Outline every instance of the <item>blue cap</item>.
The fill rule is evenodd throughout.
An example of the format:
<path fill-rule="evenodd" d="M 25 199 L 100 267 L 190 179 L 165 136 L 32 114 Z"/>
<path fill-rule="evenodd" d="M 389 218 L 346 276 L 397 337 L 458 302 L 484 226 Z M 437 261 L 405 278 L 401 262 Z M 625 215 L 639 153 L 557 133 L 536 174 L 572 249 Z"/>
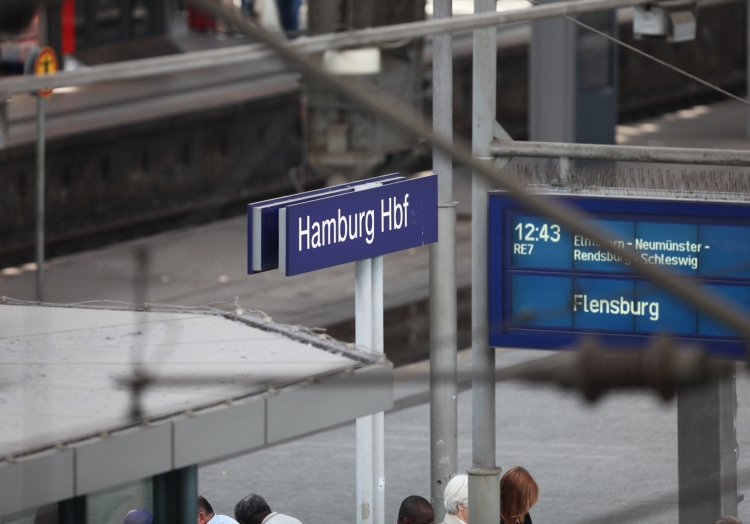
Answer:
<path fill-rule="evenodd" d="M 142 509 L 136 509 L 128 512 L 123 521 L 123 524 L 153 524 L 153 515 L 148 510 Z"/>

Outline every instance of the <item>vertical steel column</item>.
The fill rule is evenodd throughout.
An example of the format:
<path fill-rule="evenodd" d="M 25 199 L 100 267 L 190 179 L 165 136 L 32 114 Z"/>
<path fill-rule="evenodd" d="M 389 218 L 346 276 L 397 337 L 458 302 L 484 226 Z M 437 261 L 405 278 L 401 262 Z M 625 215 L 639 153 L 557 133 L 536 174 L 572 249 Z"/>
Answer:
<path fill-rule="evenodd" d="M 9 130 L 9 123 L 7 107 L 7 102 L 4 98 L 0 97 L 0 147 L 4 147 L 6 143 Z"/>
<path fill-rule="evenodd" d="M 373 415 L 373 493 L 373 524 L 385 524 L 385 485 L 384 454 L 384 413 L 380 412 Z M 384 356 L 383 293 L 383 271 L 384 267 L 383 256 L 372 258 L 372 310 L 373 322 L 372 335 L 373 339 L 372 351 L 376 354 Z"/>
<path fill-rule="evenodd" d="M 36 285 L 35 300 L 42 303 L 44 299 L 44 270 L 45 248 L 45 128 L 45 100 L 40 97 L 37 100 L 37 139 L 36 162 L 36 222 L 35 226 L 36 230 L 35 234 L 36 246 Z"/>
<path fill-rule="evenodd" d="M 176 470 L 177 511 L 179 524 L 192 524 L 196 521 L 197 509 L 198 481 L 198 465 L 192 465 Z"/>
<path fill-rule="evenodd" d="M 473 468 L 469 469 L 469 524 L 495 524 L 500 521 L 499 480 L 500 470 L 495 467 L 496 456 L 495 443 L 495 352 L 488 344 L 488 193 L 490 188 L 485 178 L 475 171 L 472 183 L 472 431 L 472 442 Z M 476 159 L 490 163 L 492 159 L 489 149 L 493 136 L 496 114 L 497 40 L 496 27 L 474 30 L 473 44 L 472 153 Z M 496 10 L 495 0 L 474 0 L 474 13 L 491 12 Z"/>
<path fill-rule="evenodd" d="M 724 516 L 737 516 L 737 457 L 736 434 L 736 398 L 735 377 L 731 376 L 711 383 L 701 388 L 678 392 L 678 444 L 679 524 L 695 524 L 715 521 Z"/>
<path fill-rule="evenodd" d="M 496 524 L 500 522 L 500 469 L 493 467 L 467 468 L 468 479 L 469 503 L 469 522 L 480 524 Z"/>
<path fill-rule="evenodd" d="M 529 90 L 528 123 L 530 140 L 572 143 L 576 141 L 576 36 L 577 26 L 561 17 L 531 21 L 531 39 L 529 47 Z M 546 4 L 557 0 L 540 0 Z"/>
<path fill-rule="evenodd" d="M 153 507 L 154 521 L 160 524 L 194 524 L 197 512 L 198 478 L 198 468 L 196 464 L 164 473 L 153 477 Z"/>
<path fill-rule="evenodd" d="M 488 347 L 488 291 L 487 287 L 488 259 L 488 185 L 486 178 L 474 172 L 472 186 L 472 298 L 473 438 L 473 466 L 492 469 L 495 465 L 495 384 L 494 377 L 495 361 L 494 350 Z M 496 27 L 474 30 L 472 114 L 472 142 L 473 156 L 488 163 L 493 161 L 488 147 L 493 139 L 493 128 L 496 112 L 496 54 L 497 48 Z M 495 0 L 474 0 L 475 13 L 495 11 Z"/>
<path fill-rule="evenodd" d="M 452 158 L 439 150 L 433 148 L 433 171 L 438 175 L 438 243 L 430 245 L 430 392 L 431 500 L 435 513 L 436 522 L 442 522 L 444 515 L 444 490 L 447 483 L 457 472 L 457 374 L 456 365 L 457 340 L 456 251 L 455 229 L 456 225 L 456 209 L 453 200 L 453 173 Z M 452 32 L 433 35 L 433 132 L 447 140 L 452 140 L 453 130 L 452 106 L 453 86 L 453 73 Z M 433 18 L 447 18 L 452 16 L 452 0 L 434 0 Z"/>
<path fill-rule="evenodd" d="M 357 524 L 372 524 L 372 518 L 373 500 L 373 418 L 371 415 L 356 419 L 356 520 Z M 355 342 L 357 346 L 369 349 L 373 348 L 372 277 L 372 258 L 355 262 Z"/>
<path fill-rule="evenodd" d="M 430 337 L 431 341 L 430 364 L 431 480 L 431 499 L 435 512 L 436 522 L 442 522 L 444 515 L 444 490 L 447 483 L 457 472 L 457 335 L 457 295 L 455 282 L 456 266 L 456 247 L 455 242 L 456 220 L 455 202 L 440 202 L 438 213 L 439 242 L 430 246 Z"/>
<path fill-rule="evenodd" d="M 45 135 L 45 99 L 38 96 L 37 103 L 37 138 L 36 161 L 36 222 L 35 226 L 36 256 L 36 279 L 35 300 L 42 303 L 44 299 L 44 269 L 45 247 L 45 174 L 46 170 L 45 163 L 46 150 Z M 46 7 L 41 4 L 38 14 L 38 22 L 39 40 L 42 47 L 46 45 L 48 33 Z"/>

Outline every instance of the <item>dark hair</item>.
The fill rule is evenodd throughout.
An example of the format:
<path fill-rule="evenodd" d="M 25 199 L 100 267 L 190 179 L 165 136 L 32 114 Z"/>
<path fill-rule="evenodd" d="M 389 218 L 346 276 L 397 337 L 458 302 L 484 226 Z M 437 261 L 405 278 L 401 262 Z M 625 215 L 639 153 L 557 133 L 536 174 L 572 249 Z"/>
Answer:
<path fill-rule="evenodd" d="M 409 518 L 412 522 L 417 520 L 421 516 L 429 511 L 434 511 L 430 503 L 424 498 L 415 494 L 404 499 L 399 509 L 398 516 L 398 522 L 401 523 L 405 518 Z"/>
<path fill-rule="evenodd" d="M 501 501 L 501 516 L 505 524 L 520 524 L 524 522 L 524 517 L 531 507 L 537 502 L 539 493 L 538 486 L 527 470 L 519 466 L 508 469 L 501 479 L 500 495 Z"/>
<path fill-rule="evenodd" d="M 240 500 L 235 506 L 234 511 L 235 520 L 243 524 L 255 524 L 261 521 L 260 517 L 272 512 L 270 508 L 263 497 L 253 493 Z"/>
<path fill-rule="evenodd" d="M 198 494 L 197 498 L 198 506 L 198 511 L 203 513 L 207 515 L 214 513 L 214 511 L 210 503 L 202 496 Z"/>

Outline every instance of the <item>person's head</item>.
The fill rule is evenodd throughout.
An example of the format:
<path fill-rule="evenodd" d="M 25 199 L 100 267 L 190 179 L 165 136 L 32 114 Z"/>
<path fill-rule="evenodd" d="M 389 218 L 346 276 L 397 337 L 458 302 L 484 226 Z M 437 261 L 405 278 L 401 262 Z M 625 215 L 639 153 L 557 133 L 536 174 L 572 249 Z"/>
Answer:
<path fill-rule="evenodd" d="M 730 516 L 725 516 L 715 522 L 714 524 L 742 524 L 742 523 L 738 518 Z"/>
<path fill-rule="evenodd" d="M 399 509 L 397 524 L 434 524 L 434 511 L 430 503 L 424 497 L 413 495 L 405 498 Z"/>
<path fill-rule="evenodd" d="M 452 478 L 446 486 L 444 493 L 444 501 L 446 512 L 456 516 L 464 522 L 468 522 L 468 476 L 463 473 Z"/>
<path fill-rule="evenodd" d="M 255 494 L 251 494 L 238 502 L 235 506 L 234 512 L 235 520 L 242 524 L 260 524 L 267 515 L 271 513 L 271 509 L 262 496 Z"/>
<path fill-rule="evenodd" d="M 123 520 L 123 524 L 153 524 L 153 516 L 148 510 L 142 509 L 136 509 L 128 512 Z"/>
<path fill-rule="evenodd" d="M 501 503 L 501 515 L 505 524 L 521 524 L 524 520 L 524 516 L 537 501 L 539 492 L 538 486 L 527 470 L 519 466 L 508 469 L 501 479 L 500 495 Z"/>
<path fill-rule="evenodd" d="M 202 496 L 198 494 L 197 501 L 197 524 L 205 524 L 211 520 L 214 515 L 214 511 L 210 503 Z"/>

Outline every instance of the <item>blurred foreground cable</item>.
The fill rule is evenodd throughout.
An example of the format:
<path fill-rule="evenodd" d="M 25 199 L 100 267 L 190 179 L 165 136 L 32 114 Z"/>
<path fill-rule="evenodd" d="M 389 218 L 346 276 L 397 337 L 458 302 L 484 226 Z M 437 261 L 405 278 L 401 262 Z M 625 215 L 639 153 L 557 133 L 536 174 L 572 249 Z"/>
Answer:
<path fill-rule="evenodd" d="M 498 374 L 507 374 L 517 379 L 539 383 L 549 383 L 580 391 L 588 401 L 596 401 L 606 392 L 627 389 L 650 389 L 657 393 L 665 400 L 671 400 L 679 389 L 699 386 L 717 378 L 731 375 L 734 371 L 734 362 L 708 358 L 703 352 L 691 347 L 678 347 L 672 339 L 661 336 L 649 350 L 612 351 L 604 349 L 599 341 L 593 338 L 586 339 L 579 350 L 561 353 L 548 357 L 498 370 Z"/>

